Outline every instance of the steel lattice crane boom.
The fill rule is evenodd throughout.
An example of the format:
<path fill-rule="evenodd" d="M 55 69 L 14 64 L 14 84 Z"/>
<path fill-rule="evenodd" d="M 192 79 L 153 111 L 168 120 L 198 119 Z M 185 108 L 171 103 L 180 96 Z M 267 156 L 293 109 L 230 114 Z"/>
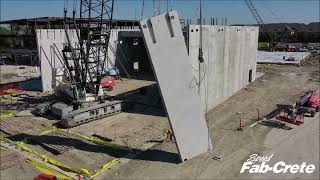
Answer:
<path fill-rule="evenodd" d="M 251 0 L 244 0 L 246 4 L 250 10 L 258 24 L 260 25 L 264 25 L 264 23 L 262 19 L 257 10 L 253 4 Z"/>
<path fill-rule="evenodd" d="M 104 67 L 107 57 L 107 51 L 109 42 L 109 38 L 112 27 L 113 12 L 114 0 L 81 0 L 80 20 L 87 19 L 87 23 L 81 23 L 80 29 L 82 33 L 86 35 L 80 41 L 80 45 L 81 49 L 86 50 L 85 57 L 84 55 L 85 67 L 91 84 L 89 84 L 90 90 L 95 92 L 97 95 Z M 99 20 L 98 24 L 92 24 L 90 19 L 95 19 Z M 103 19 L 107 19 L 109 23 L 103 23 Z M 85 39 L 87 41 L 84 48 L 84 43 Z M 92 65 L 96 67 L 89 66 Z"/>
<path fill-rule="evenodd" d="M 265 24 L 262 19 L 260 15 L 257 10 L 253 4 L 251 0 L 244 0 L 247 6 L 251 12 L 253 16 L 257 22 L 259 26 L 263 29 L 264 29 L 265 25 Z M 270 40 L 270 41 L 272 45 L 273 41 L 272 36 L 268 33 L 266 33 L 267 38 Z"/>
<path fill-rule="evenodd" d="M 251 0 L 244 0 L 247 6 L 251 12 L 253 16 L 257 22 L 258 24 L 261 28 L 263 31 L 265 28 L 265 24 L 260 15 L 258 11 L 254 5 Z M 284 25 L 284 31 L 283 31 L 278 39 L 281 41 L 281 40 L 286 32 L 289 31 L 292 36 L 296 30 L 297 29 L 292 28 L 289 26 L 285 24 Z M 272 36 L 271 36 L 269 32 L 265 32 L 266 35 L 269 40 L 272 47 L 270 48 L 274 48 L 274 40 Z"/>
<path fill-rule="evenodd" d="M 65 6 L 65 31 L 67 41 L 62 51 L 64 66 L 64 77 L 62 82 L 55 88 L 55 92 L 59 100 L 51 104 L 44 104 L 36 108 L 39 114 L 50 112 L 61 118 L 60 124 L 69 127 L 75 126 L 108 116 L 115 114 L 121 111 L 121 101 L 109 100 L 104 95 L 100 84 L 105 72 L 105 64 L 108 59 L 107 51 L 108 49 L 110 33 L 112 29 L 112 24 L 114 0 L 80 0 L 80 20 L 75 21 L 76 9 L 74 4 L 73 18 L 67 18 L 67 9 Z M 77 35 L 77 40 L 71 39 L 70 33 L 75 31 Z M 74 3 L 78 3 L 77 0 L 74 0 Z"/>
<path fill-rule="evenodd" d="M 68 42 L 63 51 L 64 57 L 64 61 L 68 71 L 70 82 L 73 88 L 73 93 L 75 101 L 81 101 L 84 99 L 78 95 L 80 94 L 91 93 L 98 95 L 100 83 L 104 72 L 104 67 L 107 60 L 107 53 L 110 33 L 112 28 L 112 24 L 114 0 L 80 0 L 80 24 L 76 24 L 74 19 L 74 26 L 78 33 L 78 39 L 79 41 L 75 46 L 71 41 L 68 34 L 68 26 L 66 26 L 66 33 Z"/>

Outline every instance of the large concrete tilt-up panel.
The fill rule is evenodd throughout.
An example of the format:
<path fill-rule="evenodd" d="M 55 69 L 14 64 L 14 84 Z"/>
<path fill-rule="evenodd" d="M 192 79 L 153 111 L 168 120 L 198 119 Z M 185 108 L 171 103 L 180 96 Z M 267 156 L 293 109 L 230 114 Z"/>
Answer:
<path fill-rule="evenodd" d="M 256 58 L 258 46 L 258 35 L 259 31 L 258 27 L 248 26 L 217 26 L 203 25 L 203 51 L 204 63 L 200 64 L 198 60 L 200 41 L 200 25 L 189 25 L 188 34 L 189 55 L 193 68 L 193 73 L 197 82 L 200 82 L 200 92 L 202 107 L 206 107 L 205 111 L 210 110 L 230 97 L 236 92 L 244 87 L 256 78 Z"/>
<path fill-rule="evenodd" d="M 40 64 L 41 76 L 42 92 L 52 92 L 53 90 L 59 83 L 57 76 L 63 74 L 63 68 L 63 63 L 62 50 L 64 46 L 67 42 L 66 33 L 64 29 L 36 29 L 36 35 Z M 68 30 L 68 34 L 72 43 L 78 42 L 77 36 L 76 34 L 76 30 Z"/>
<path fill-rule="evenodd" d="M 191 62 L 188 56 L 187 50 L 179 21 L 179 18 L 176 11 L 173 11 L 168 13 L 147 19 L 140 22 L 140 24 L 143 34 L 144 39 L 151 62 L 160 90 L 163 102 L 165 106 L 168 115 L 169 121 L 175 137 L 177 146 L 181 160 L 184 161 L 203 153 L 212 148 L 210 137 L 208 132 L 208 128 L 201 107 L 200 99 L 196 88 L 192 88 L 191 85 L 193 78 Z"/>

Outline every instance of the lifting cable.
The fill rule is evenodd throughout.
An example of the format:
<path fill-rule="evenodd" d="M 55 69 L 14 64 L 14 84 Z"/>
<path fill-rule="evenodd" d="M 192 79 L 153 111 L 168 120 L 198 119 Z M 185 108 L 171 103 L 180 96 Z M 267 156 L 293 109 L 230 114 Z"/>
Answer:
<path fill-rule="evenodd" d="M 157 15 L 156 14 L 156 5 L 155 1 L 157 0 L 153 0 L 153 11 L 154 15 L 153 16 Z"/>
<path fill-rule="evenodd" d="M 203 40 L 202 34 L 203 30 L 202 23 L 202 0 L 200 0 L 200 37 L 199 52 L 199 61 L 201 64 L 204 60 L 203 58 L 203 54 L 202 49 L 203 45 L 202 38 Z"/>
<path fill-rule="evenodd" d="M 75 20 L 76 11 L 77 5 L 77 0 L 73 0 L 73 20 Z"/>
<path fill-rule="evenodd" d="M 276 18 L 276 21 L 280 22 L 278 23 L 284 24 L 283 21 L 284 18 L 282 16 L 281 18 L 268 6 L 264 6 L 264 8 L 270 12 L 274 17 L 275 20 Z M 294 30 L 290 27 L 291 26 L 285 25 L 285 32 L 286 30 L 290 31 L 290 33 Z M 300 26 L 301 28 L 301 24 L 299 24 Z"/>
<path fill-rule="evenodd" d="M 170 6 L 170 10 L 171 12 L 173 8 L 172 7 L 172 0 L 167 0 L 166 3 L 167 1 L 167 12 L 169 12 L 169 8 Z M 168 2 L 170 1 L 170 3 Z"/>
<path fill-rule="evenodd" d="M 159 16 L 161 12 L 160 8 L 160 4 L 161 6 L 160 0 L 156 0 L 158 1 L 157 12 Z"/>
<path fill-rule="evenodd" d="M 159 15 L 160 15 L 161 11 L 160 10 L 160 0 L 154 0 L 153 1 L 154 15 L 154 16 Z M 157 1 L 157 3 L 155 2 Z"/>
<path fill-rule="evenodd" d="M 208 138 L 207 136 L 208 144 L 208 150 L 210 150 L 212 145 L 210 139 L 211 141 L 210 136 L 210 132 L 212 131 L 210 131 L 208 123 L 209 123 L 208 114 L 209 113 L 208 110 L 208 91 L 209 83 L 208 78 L 207 76 L 204 82 L 205 94 L 205 118 L 208 130 Z M 205 73 L 207 72 L 205 71 L 209 71 L 210 65 L 209 67 L 210 51 L 208 47 L 208 54 L 207 58 L 208 58 L 205 64 L 204 71 L 204 73 Z M 204 76 L 206 75 L 204 74 Z M 211 147 L 210 145 L 211 143 Z"/>
<path fill-rule="evenodd" d="M 140 20 L 144 19 L 143 18 L 144 12 L 145 3 L 145 0 L 141 0 L 142 2 L 141 13 Z"/>
<path fill-rule="evenodd" d="M 199 46 L 198 62 L 199 66 L 198 83 L 198 94 L 200 94 L 201 82 L 201 65 L 204 61 L 203 57 L 202 44 L 203 44 L 202 37 L 203 39 L 202 34 L 202 29 L 203 31 L 202 26 L 202 0 L 200 0 L 200 8 L 199 6 L 200 10 L 200 31 Z"/>
<path fill-rule="evenodd" d="M 169 0 L 165 1 L 167 2 L 166 6 L 167 4 L 167 12 L 169 12 Z"/>
<path fill-rule="evenodd" d="M 68 0 L 65 0 L 64 5 L 64 17 L 66 21 L 67 14 L 68 4 Z"/>
<path fill-rule="evenodd" d="M 202 8 L 202 0 L 200 0 L 200 25 L 199 32 L 200 30 L 199 47 L 199 54 L 198 58 L 199 64 L 199 73 L 198 92 L 200 96 L 201 81 L 202 82 L 203 80 L 204 84 L 204 89 L 205 107 L 205 119 L 207 123 L 208 139 L 207 137 L 208 143 L 208 149 L 209 151 L 211 147 L 210 134 L 210 130 L 208 124 L 208 83 L 207 72 L 206 72 L 209 67 L 209 61 L 210 53 L 208 48 L 208 56 L 207 65 L 205 61 L 204 63 L 203 52 L 203 27 Z M 203 76 L 201 79 L 201 64 L 203 64 Z"/>

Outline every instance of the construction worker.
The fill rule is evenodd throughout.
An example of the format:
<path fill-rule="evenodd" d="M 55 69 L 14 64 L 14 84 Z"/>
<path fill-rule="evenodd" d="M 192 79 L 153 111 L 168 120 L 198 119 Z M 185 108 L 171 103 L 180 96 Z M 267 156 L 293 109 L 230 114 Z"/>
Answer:
<path fill-rule="evenodd" d="M 171 128 L 169 128 L 166 132 L 166 134 L 165 141 L 168 142 L 173 142 L 173 132 Z"/>

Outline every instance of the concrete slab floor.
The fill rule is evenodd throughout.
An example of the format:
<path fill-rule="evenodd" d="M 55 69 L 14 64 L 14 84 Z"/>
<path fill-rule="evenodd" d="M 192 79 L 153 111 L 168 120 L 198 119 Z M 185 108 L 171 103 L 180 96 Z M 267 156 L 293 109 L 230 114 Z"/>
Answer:
<path fill-rule="evenodd" d="M 274 52 L 258 51 L 257 56 L 257 63 L 262 63 L 269 64 L 267 63 L 274 64 L 298 64 L 310 55 L 310 52 Z M 294 58 L 294 61 L 287 61 L 288 58 Z"/>

